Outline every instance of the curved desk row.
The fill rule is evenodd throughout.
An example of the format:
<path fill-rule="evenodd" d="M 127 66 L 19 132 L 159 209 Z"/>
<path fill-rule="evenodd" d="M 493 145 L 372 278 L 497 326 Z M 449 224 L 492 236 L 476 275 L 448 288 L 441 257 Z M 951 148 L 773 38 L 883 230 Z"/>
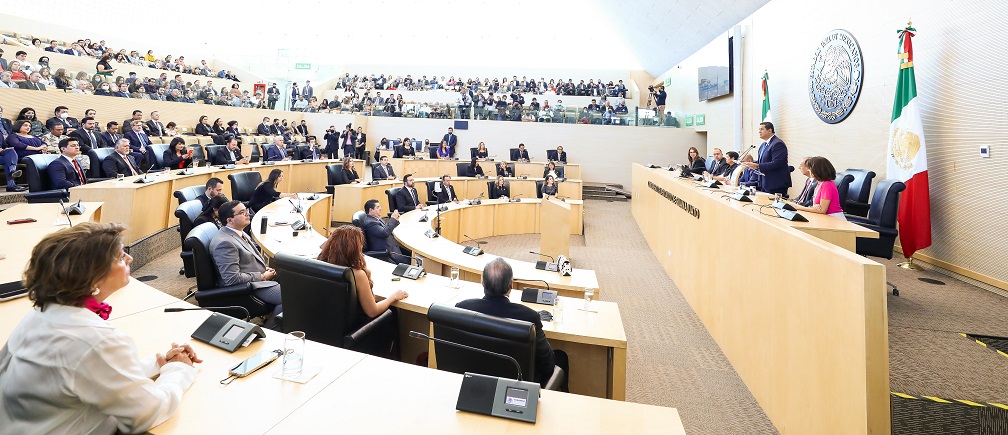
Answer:
<path fill-rule="evenodd" d="M 570 389 L 573 393 L 624 400 L 626 384 L 626 355 L 627 341 L 618 306 L 613 302 L 595 301 L 598 313 L 577 310 L 584 302 L 579 296 L 575 298 L 563 297 L 559 306 L 527 305 L 538 311 L 544 309 L 559 314 L 558 321 L 544 322 L 544 329 L 553 346 L 568 353 L 574 367 L 570 376 Z M 408 330 L 427 331 L 431 328 L 426 318 L 427 308 L 433 303 L 453 304 L 464 299 L 483 297 L 482 285 L 462 280 L 460 288 L 449 287 L 449 278 L 431 273 L 417 280 L 392 281 L 394 265 L 367 256 L 367 263 L 375 283 L 373 291 L 378 298 L 388 297 L 399 289 L 405 290 L 410 297 L 395 304 L 399 311 L 401 353 L 403 362 L 413 362 L 421 352 L 434 352 L 428 343 L 408 337 Z M 313 258 L 317 256 L 326 237 L 316 231 L 301 231 L 297 237 L 288 226 L 268 226 L 266 234 L 259 234 L 260 219 L 267 216 L 269 222 L 290 220 L 296 217 L 289 202 L 277 201 L 263 208 L 252 220 L 253 235 L 269 258 L 282 251 Z M 515 271 L 515 278 L 549 278 L 553 288 L 561 287 L 576 288 L 589 285 L 597 286 L 594 270 L 576 270 L 572 277 L 560 277 L 557 273 L 534 270 L 534 264 L 509 260 Z M 433 239 L 440 246 L 455 246 L 459 254 L 485 263 L 492 258 L 488 253 L 477 258 L 462 254 L 460 246 L 443 238 Z M 525 206 L 531 204 L 487 204 L 471 207 L 458 206 L 447 214 L 457 213 L 464 209 L 492 210 L 498 206 L 517 205 Z M 304 201 L 308 213 L 314 207 L 325 207 L 325 201 Z M 421 213 L 413 212 L 404 215 L 404 219 L 418 219 Z M 520 291 L 511 293 L 512 302 L 520 302 Z M 411 225 L 405 222 L 396 229 L 396 235 L 404 226 Z M 476 278 L 483 268 L 479 264 Z M 424 263 L 432 263 L 437 260 L 429 260 Z M 436 359 L 430 358 L 432 366 Z"/>
<path fill-rule="evenodd" d="M 467 164 L 472 160 L 468 158 L 461 158 L 457 160 L 429 159 L 425 157 L 424 159 L 390 158 L 390 163 L 397 174 L 405 174 L 410 173 L 417 177 L 439 177 L 445 174 L 456 176 L 458 163 Z M 516 176 L 527 175 L 531 178 L 541 177 L 548 162 L 520 162 L 504 161 L 510 165 L 514 166 Z M 576 163 L 570 164 L 557 164 L 564 167 L 564 177 L 574 179 L 581 179 L 581 165 Z M 480 164 L 486 175 L 496 177 L 496 166 L 501 160 L 495 161 L 481 161 Z M 391 151 L 379 150 L 385 155 L 392 156 Z M 469 156 L 468 151 L 464 155 Z"/>
<path fill-rule="evenodd" d="M 28 204 L 24 203 L 18 204 L 0 212 L 0 237 L 3 241 L 0 253 L 7 257 L 0 261 L 0 283 L 8 283 L 20 281 L 31 254 L 32 248 L 47 235 L 74 224 L 90 221 L 100 221 L 102 216 L 103 202 L 82 202 L 84 210 L 82 214 L 69 216 L 62 214 L 63 207 L 57 203 Z M 25 218 L 34 218 L 36 222 L 13 224 L 7 222 Z"/>

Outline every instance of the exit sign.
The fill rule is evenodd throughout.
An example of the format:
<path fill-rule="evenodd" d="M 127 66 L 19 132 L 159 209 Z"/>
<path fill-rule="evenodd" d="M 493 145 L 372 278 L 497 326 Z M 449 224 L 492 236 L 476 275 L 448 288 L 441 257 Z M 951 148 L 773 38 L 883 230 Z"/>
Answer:
<path fill-rule="evenodd" d="M 311 64 L 309 63 L 295 63 L 295 69 L 300 70 L 307 70 L 311 69 Z"/>

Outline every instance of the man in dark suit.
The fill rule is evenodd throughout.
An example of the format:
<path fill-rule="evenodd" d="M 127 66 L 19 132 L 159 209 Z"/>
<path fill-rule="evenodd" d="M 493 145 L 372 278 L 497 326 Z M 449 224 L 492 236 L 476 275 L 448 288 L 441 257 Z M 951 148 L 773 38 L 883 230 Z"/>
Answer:
<path fill-rule="evenodd" d="M 101 143 L 99 138 L 99 134 L 94 131 L 95 123 L 94 119 L 91 117 L 86 117 L 81 120 L 81 127 L 69 134 L 69 136 L 77 138 L 81 154 L 86 154 L 92 149 L 100 147 Z"/>
<path fill-rule="evenodd" d="M 118 122 L 111 121 L 106 124 L 106 131 L 99 134 L 100 147 L 115 147 L 119 139 L 123 138 L 123 134 L 120 134 Z"/>
<path fill-rule="evenodd" d="M 794 202 L 805 207 L 810 207 L 813 205 L 814 197 L 814 192 L 818 184 L 814 177 L 813 178 L 808 166 L 808 157 L 802 159 L 799 165 L 799 168 L 802 174 L 808 178 L 800 195 L 794 199 Z"/>
<path fill-rule="evenodd" d="M 395 196 L 397 206 L 396 209 L 399 213 L 406 213 L 421 207 L 419 200 L 418 194 L 415 187 L 415 181 L 412 174 L 406 174 L 403 178 L 404 185 Z"/>
<path fill-rule="evenodd" d="M 788 188 L 791 187 L 790 171 L 788 167 L 788 151 L 784 142 L 775 135 L 774 126 L 769 122 L 761 122 L 758 131 L 760 138 L 764 140 L 759 148 L 757 162 L 751 162 L 745 163 L 746 166 L 760 172 L 757 184 L 757 189 L 763 192 L 774 194 L 779 193 L 786 197 Z"/>
<path fill-rule="evenodd" d="M 528 161 L 530 160 L 528 152 L 525 148 L 524 144 L 520 143 L 517 151 L 515 156 L 513 156 L 512 160 L 519 161 Z"/>
<path fill-rule="evenodd" d="M 150 120 L 146 122 L 147 130 L 150 136 L 161 137 L 165 136 L 165 129 L 164 125 L 160 122 L 159 111 L 151 111 L 150 114 Z"/>
<path fill-rule="evenodd" d="M 131 154 L 134 158 L 134 160 L 140 162 L 143 158 L 143 153 L 147 145 L 153 144 L 145 131 L 144 133 L 144 123 L 139 120 L 133 120 L 131 126 L 131 130 L 125 133 L 124 137 L 130 141 Z"/>
<path fill-rule="evenodd" d="M 381 157 L 380 163 L 374 166 L 372 170 L 372 180 L 394 180 L 396 177 L 393 169 L 389 163 L 389 160 L 387 155 Z"/>
<path fill-rule="evenodd" d="M 357 134 L 352 128 L 352 124 L 347 124 L 345 130 L 340 134 L 339 141 L 340 145 L 344 152 L 344 158 L 348 156 L 352 157 L 355 153 L 355 149 L 357 141 Z"/>
<path fill-rule="evenodd" d="M 534 382 L 545 384 L 553 374 L 555 365 L 569 373 L 567 355 L 561 351 L 553 351 L 544 333 L 541 318 L 536 311 L 522 304 L 510 302 L 508 297 L 512 287 L 513 272 L 511 266 L 502 258 L 498 258 L 486 264 L 483 270 L 482 277 L 482 284 L 484 288 L 484 297 L 479 299 L 468 299 L 457 303 L 456 307 L 478 312 L 491 316 L 511 319 L 529 322 L 535 325 L 536 337 L 536 354 Z"/>
<path fill-rule="evenodd" d="M 223 193 L 223 181 L 219 178 L 215 177 L 211 177 L 206 184 L 206 189 L 204 193 L 198 196 L 198 198 L 201 202 L 204 210 L 206 208 L 212 198 Z"/>
<path fill-rule="evenodd" d="M 57 47 L 57 41 L 55 40 L 51 40 L 50 42 L 50 46 L 47 47 L 43 50 L 48 52 L 63 53 L 63 51 Z"/>
<path fill-rule="evenodd" d="M 37 71 L 30 74 L 29 79 L 20 83 L 19 86 L 21 89 L 36 90 L 41 90 L 43 91 L 47 89 L 44 84 L 40 82 L 40 75 Z"/>
<path fill-rule="evenodd" d="M 243 231 L 251 222 L 250 216 L 245 205 L 239 201 L 229 201 L 218 208 L 218 218 L 222 226 L 210 242 L 210 250 L 219 273 L 218 285 L 222 287 L 253 282 L 263 283 L 254 292 L 254 296 L 267 303 L 275 306 L 274 314 L 282 312 L 280 285 L 273 281 L 277 273 L 274 269 L 267 266 L 258 246 Z"/>
<path fill-rule="evenodd" d="M 308 131 L 307 125 L 305 120 L 301 120 L 300 124 L 295 127 L 295 131 L 300 135 L 304 137 L 305 137 L 309 136 Z"/>
<path fill-rule="evenodd" d="M 443 203 L 454 202 L 458 201 L 458 197 L 456 196 L 454 190 L 452 185 L 451 187 L 451 176 L 446 174 L 441 177 L 441 182 L 440 191 L 436 191 L 436 195 L 439 203 Z"/>
<path fill-rule="evenodd" d="M 231 135 L 225 136 L 226 142 L 226 146 L 218 150 L 217 155 L 213 160 L 218 164 L 248 164 L 248 158 L 242 156 L 235 137 Z"/>
<path fill-rule="evenodd" d="M 264 161 L 285 161 L 290 160 L 290 156 L 286 153 L 286 146 L 284 143 L 284 138 L 281 136 L 275 136 L 272 144 L 267 148 L 267 152 Z"/>
<path fill-rule="evenodd" d="M 88 183 L 83 170 L 77 162 L 75 158 L 80 154 L 80 150 L 77 138 L 67 137 L 60 141 L 59 146 L 61 156 L 50 163 L 47 168 L 47 172 L 50 178 L 53 189 L 67 189 Z"/>
<path fill-rule="evenodd" d="M 257 128 L 257 134 L 262 135 L 272 135 L 272 128 L 269 117 L 264 117 L 262 122 Z"/>
<path fill-rule="evenodd" d="M 367 215 L 364 220 L 362 227 L 366 239 L 367 251 L 374 251 L 389 252 L 397 254 L 401 254 L 401 250 L 397 242 L 392 235 L 393 229 L 400 224 L 398 220 L 400 216 L 398 210 L 393 211 L 386 224 L 381 218 L 382 212 L 382 207 L 378 200 L 371 199 L 365 202 L 364 210 Z"/>
<path fill-rule="evenodd" d="M 443 141 L 446 141 L 450 150 L 450 154 L 453 159 L 455 156 L 455 151 L 457 144 L 457 136 L 453 132 L 453 127 L 448 127 L 448 133 L 443 136 Z"/>
<path fill-rule="evenodd" d="M 78 120 L 70 116 L 69 115 L 69 110 L 66 106 L 57 106 L 54 110 L 54 119 L 56 119 L 60 122 L 64 124 L 64 130 L 65 134 L 71 133 L 74 129 L 79 128 L 79 124 Z"/>
<path fill-rule="evenodd" d="M 310 81 L 306 81 L 301 93 L 301 95 L 304 99 L 305 101 L 310 100 L 313 95 L 313 89 L 311 85 L 310 86 Z"/>
<path fill-rule="evenodd" d="M 726 161 L 720 148 L 714 148 L 712 153 L 712 157 L 708 173 L 714 176 L 720 176 L 723 171 L 725 167 L 727 167 Z"/>
<path fill-rule="evenodd" d="M 140 110 L 134 110 L 132 113 L 132 118 L 124 120 L 121 127 L 125 134 L 132 129 L 133 121 L 140 121 L 144 132 L 146 135 L 150 136 L 150 132 L 146 124 L 142 122 L 142 118 L 143 112 Z"/>
<path fill-rule="evenodd" d="M 106 157 L 102 163 L 102 169 L 106 178 L 115 178 L 121 174 L 124 176 L 133 176 L 141 174 L 141 169 L 130 153 L 130 144 L 128 139 L 120 138 L 115 147 L 115 152 Z"/>

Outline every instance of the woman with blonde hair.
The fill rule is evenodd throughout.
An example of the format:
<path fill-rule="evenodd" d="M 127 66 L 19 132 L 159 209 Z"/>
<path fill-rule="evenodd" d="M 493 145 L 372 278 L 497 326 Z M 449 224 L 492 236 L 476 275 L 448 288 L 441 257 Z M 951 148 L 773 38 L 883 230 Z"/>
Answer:
<path fill-rule="evenodd" d="M 391 296 L 377 302 L 372 289 L 374 284 L 363 253 L 364 236 L 362 230 L 354 226 L 344 225 L 335 229 L 324 244 L 317 259 L 332 264 L 352 269 L 357 293 L 357 298 L 363 314 L 370 318 L 375 318 L 389 309 L 394 302 L 407 298 L 408 294 L 401 289 L 394 292 Z"/>

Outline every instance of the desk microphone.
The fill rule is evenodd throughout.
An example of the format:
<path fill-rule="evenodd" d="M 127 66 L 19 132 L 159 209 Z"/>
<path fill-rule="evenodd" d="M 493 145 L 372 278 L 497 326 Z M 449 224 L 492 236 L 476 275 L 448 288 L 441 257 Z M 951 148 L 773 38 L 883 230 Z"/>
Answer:
<path fill-rule="evenodd" d="M 743 157 L 748 154 L 751 150 L 755 148 L 757 146 L 754 144 L 752 145 L 750 145 L 740 156 L 738 160 L 740 162 Z"/>
<path fill-rule="evenodd" d="M 151 171 L 156 164 L 156 162 L 152 163 L 148 170 L 144 172 L 143 176 L 135 181 L 133 182 L 135 183 L 142 184 L 150 182 L 151 181 L 147 179 L 147 174 Z"/>
<path fill-rule="evenodd" d="M 68 222 L 71 228 L 73 226 L 72 221 L 70 218 L 70 213 L 66 206 L 65 205 L 63 200 L 62 197 L 59 201 L 59 202 L 63 210 L 63 214 L 67 216 Z"/>
<path fill-rule="evenodd" d="M 192 175 L 193 173 L 192 168 L 196 162 L 196 158 L 190 161 L 190 162 L 184 169 L 177 173 L 177 175 Z"/>
<path fill-rule="evenodd" d="M 509 199 L 509 202 L 521 202 L 521 198 L 522 194 L 520 193 L 516 195 L 515 195 Z"/>
<path fill-rule="evenodd" d="M 294 211 L 298 213 L 302 217 L 291 224 L 292 229 L 296 231 L 305 230 L 310 227 L 305 216 L 302 211 L 300 204 L 295 204 L 290 198 L 287 198 L 294 208 Z M 300 197 L 298 202 L 300 203 Z"/>
<path fill-rule="evenodd" d="M 550 290 L 549 284 L 547 281 L 540 279 L 530 279 L 514 278 L 515 281 L 536 281 L 544 283 L 546 286 L 546 290 L 539 289 L 535 288 L 525 287 L 522 290 L 521 300 L 524 302 L 534 303 L 546 305 L 555 305 L 558 299 L 558 292 Z"/>
<path fill-rule="evenodd" d="M 164 312 L 178 312 L 187 311 L 204 310 L 216 312 L 215 310 L 235 310 L 244 313 L 243 321 L 244 319 L 246 321 L 251 318 L 250 313 L 246 307 L 233 305 L 231 306 L 207 307 L 179 308 L 173 307 L 164 309 Z"/>
<path fill-rule="evenodd" d="M 311 200 L 317 200 L 319 192 L 317 192 L 309 186 L 307 189 L 307 191 L 312 194 L 306 199 Z"/>
<path fill-rule="evenodd" d="M 463 248 L 463 252 L 470 255 L 476 256 L 484 254 L 483 250 L 475 246 L 468 245 Z M 462 234 L 469 240 L 476 244 L 481 244 L 466 234 Z"/>
<path fill-rule="evenodd" d="M 522 381 L 521 369 L 519 363 L 511 356 L 478 348 L 438 338 L 432 337 L 416 331 L 409 331 L 409 336 L 418 339 L 425 339 L 436 343 L 445 344 L 451 346 L 492 356 L 511 361 L 515 366 L 517 372 L 517 376 L 516 380 Z"/>
<path fill-rule="evenodd" d="M 534 251 L 528 251 L 530 253 L 551 258 L 551 262 L 537 261 L 535 268 L 541 270 L 554 271 L 558 271 L 557 264 L 555 258 L 549 255 L 541 253 Z"/>

